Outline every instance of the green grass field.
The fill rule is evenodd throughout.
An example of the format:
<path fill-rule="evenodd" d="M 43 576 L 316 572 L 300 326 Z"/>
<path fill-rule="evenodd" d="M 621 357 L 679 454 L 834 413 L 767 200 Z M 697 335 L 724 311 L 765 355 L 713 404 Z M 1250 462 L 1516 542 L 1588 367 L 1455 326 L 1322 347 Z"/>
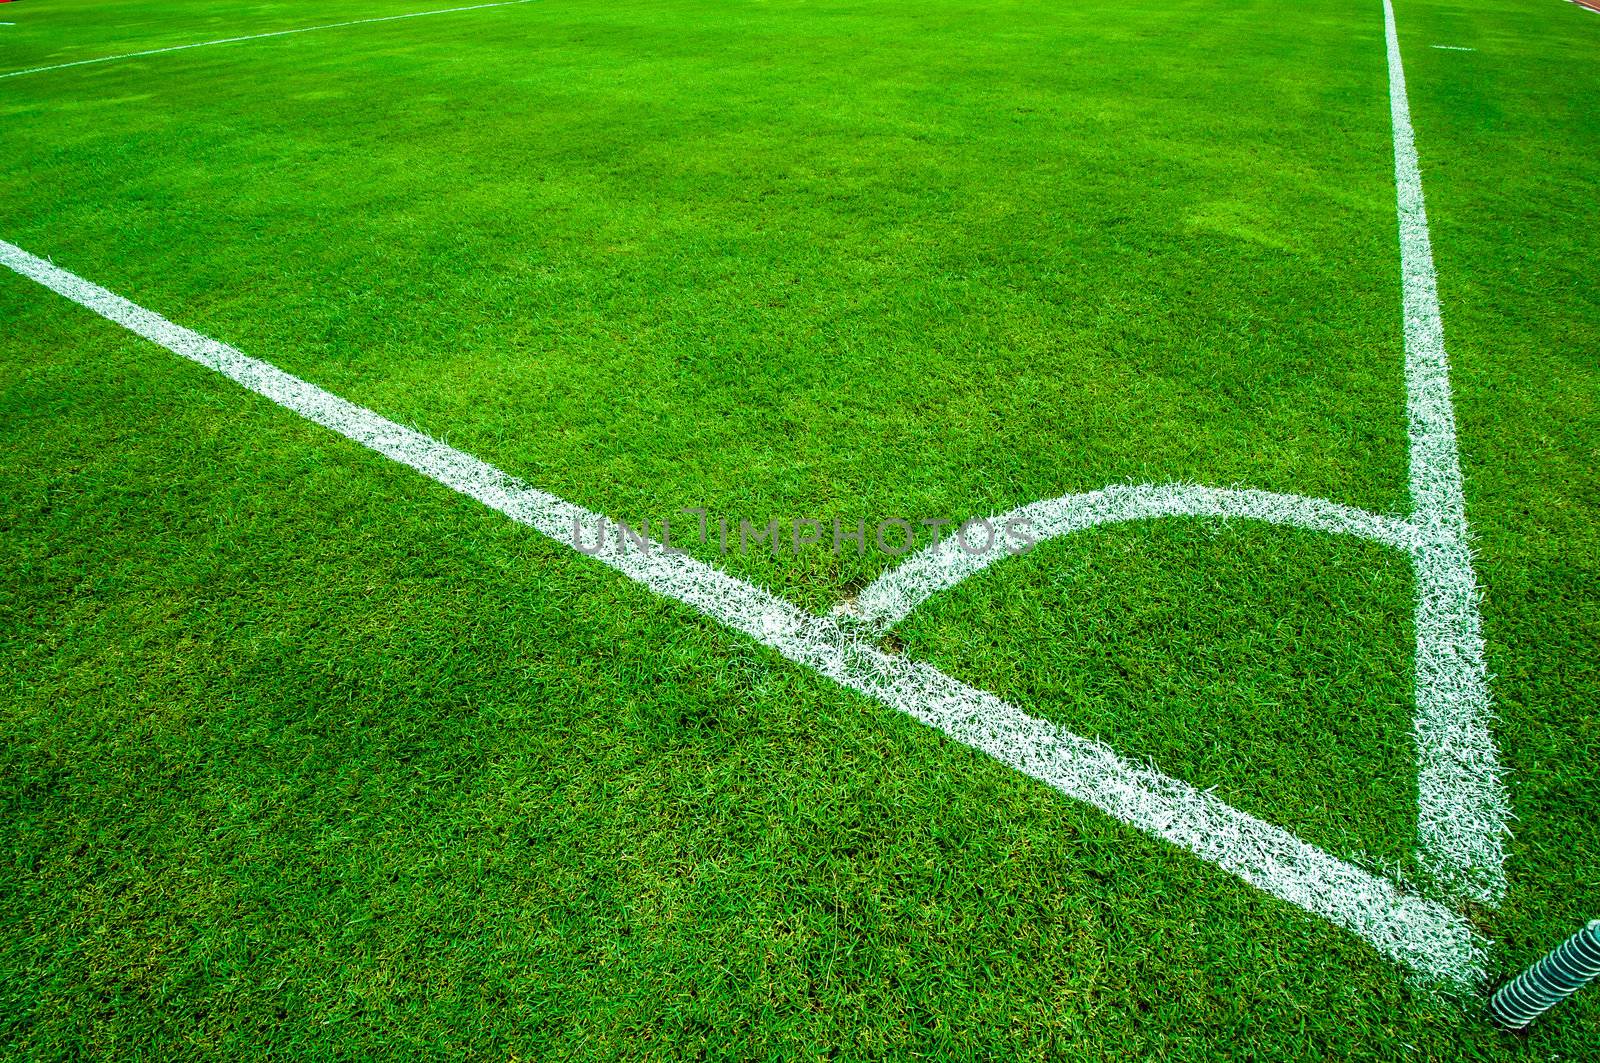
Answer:
<path fill-rule="evenodd" d="M 1245 520 L 1144 519 L 1047 542 L 935 597 L 875 645 L 934 667 L 1459 911 L 1491 945 L 1475 987 L 1429 985 L 1347 931 L 909 718 L 0 268 L 0 809 L 0 1043 L 11 1058 L 436 1056 L 519 1059 L 1600 1059 L 1600 988 L 1514 1037 L 1484 1021 L 1481 994 L 1600 912 L 1600 453 L 1600 105 L 1600 15 L 1557 0 L 1398 0 L 1395 8 L 1437 267 L 1499 752 L 1513 813 L 1502 902 L 1452 901 L 1419 868 L 1412 566 L 1378 543 Z M 1408 430 L 1394 147 L 1381 0 L 1020 3 L 1009 0 L 541 0 L 61 67 L 123 53 L 455 6 L 444 0 L 339 0 L 324 4 L 27 0 L 0 9 L 0 240 L 595 512 L 654 521 L 694 506 L 731 520 L 975 517 L 1109 484 L 1188 483 L 1314 496 L 1388 515 L 1408 512 Z M 689 554 L 820 615 L 895 566 L 883 553 L 731 554 L 691 541 Z"/>

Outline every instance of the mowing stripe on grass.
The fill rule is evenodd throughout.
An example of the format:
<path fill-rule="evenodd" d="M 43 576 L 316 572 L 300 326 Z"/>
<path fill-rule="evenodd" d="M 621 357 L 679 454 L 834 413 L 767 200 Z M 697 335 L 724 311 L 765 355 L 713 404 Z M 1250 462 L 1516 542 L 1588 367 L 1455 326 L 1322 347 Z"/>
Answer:
<path fill-rule="evenodd" d="M 1260 889 L 1356 933 L 1385 955 L 1428 978 L 1468 983 L 1482 974 L 1483 943 L 1463 916 L 1441 902 L 1403 892 L 1388 880 L 1329 854 L 1180 780 L 1122 759 L 1108 747 L 1027 714 L 990 693 L 967 686 L 925 663 L 890 655 L 853 635 L 832 618 L 814 616 L 771 594 L 684 554 L 645 549 L 594 558 L 660 594 L 681 602 L 841 684 L 901 711 L 1033 778 L 1150 834 L 1180 846 Z M 604 523 L 621 540 L 617 525 L 584 508 L 534 488 L 475 458 L 182 326 L 0 240 L 0 263 L 98 314 L 291 410 L 573 548 L 571 528 Z"/>
<path fill-rule="evenodd" d="M 139 51 L 1 73 L 0 78 L 6 78 L 192 49 L 352 26 L 387 22 L 443 14 L 477 10 L 530 3 L 535 0 L 497 0 L 497 2 L 443 9 L 325 24 Z"/>
<path fill-rule="evenodd" d="M 1418 752 L 1419 860 L 1446 885 L 1483 901 L 1495 902 L 1505 893 L 1504 832 L 1510 809 L 1495 749 L 1476 580 L 1473 571 L 1445 343 L 1420 173 L 1392 4 L 1383 0 L 1393 139 L 1402 283 L 1412 522 L 1418 533 L 1413 556 L 1417 590 L 1415 617 L 1415 744 Z"/>

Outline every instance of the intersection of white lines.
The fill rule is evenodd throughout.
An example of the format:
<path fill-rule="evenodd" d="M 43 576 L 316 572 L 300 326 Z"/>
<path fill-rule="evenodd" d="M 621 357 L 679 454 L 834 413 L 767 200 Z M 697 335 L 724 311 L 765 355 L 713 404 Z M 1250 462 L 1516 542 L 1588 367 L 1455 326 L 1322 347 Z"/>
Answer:
<path fill-rule="evenodd" d="M 1033 503 L 995 518 L 1027 517 L 1040 539 L 1119 522 L 1177 515 L 1253 519 L 1382 542 L 1409 557 L 1415 581 L 1415 741 L 1418 775 L 1418 861 L 1429 872 L 1426 896 L 1343 860 L 1178 779 L 1121 758 L 1106 746 L 1067 731 L 928 665 L 883 652 L 874 640 L 923 601 L 1006 555 L 966 553 L 950 539 L 910 558 L 829 616 L 817 616 L 687 555 L 657 551 L 608 553 L 595 560 L 770 647 L 790 660 L 907 714 L 1047 785 L 1211 862 L 1262 890 L 1344 927 L 1424 978 L 1468 983 L 1482 974 L 1484 944 L 1455 905 L 1467 899 L 1493 904 L 1505 893 L 1503 837 L 1509 811 L 1493 741 L 1476 583 L 1472 569 L 1443 333 L 1420 177 L 1392 6 L 1384 0 L 1399 225 L 1412 511 L 1406 518 L 1379 515 L 1322 499 L 1183 484 L 1125 485 Z M 592 527 L 609 519 L 510 477 L 494 467 L 160 316 L 2 240 L 0 263 L 104 317 L 390 459 L 397 461 L 570 547 L 574 523 Z"/>

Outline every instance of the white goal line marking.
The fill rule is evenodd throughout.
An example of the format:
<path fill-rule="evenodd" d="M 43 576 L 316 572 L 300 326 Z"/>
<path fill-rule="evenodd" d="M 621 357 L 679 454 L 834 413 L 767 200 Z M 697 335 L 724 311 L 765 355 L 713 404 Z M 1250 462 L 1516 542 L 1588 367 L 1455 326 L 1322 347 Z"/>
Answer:
<path fill-rule="evenodd" d="M 496 2 L 340 22 L 164 47 L 1 73 L 0 78 L 8 78 L 51 71 L 205 47 L 361 25 L 373 24 L 428 16 L 477 10 L 530 3 L 535 0 L 498 0 Z"/>
<path fill-rule="evenodd" d="M 1041 782 L 1150 834 L 1181 846 L 1260 889 L 1358 934 L 1385 955 L 1424 976 L 1466 983 L 1482 974 L 1483 943 L 1465 918 L 1444 902 L 1401 890 L 1387 878 L 1343 861 L 1178 779 L 1118 757 L 1111 749 L 1038 718 L 923 663 L 884 653 L 864 639 L 850 620 L 811 615 L 767 592 L 682 554 L 646 551 L 602 555 L 594 559 L 771 647 L 789 659 L 909 715 Z M 1408 549 L 1417 578 L 1417 742 L 1419 758 L 1419 830 L 1422 855 L 1452 892 L 1493 900 L 1503 888 L 1501 836 L 1507 812 L 1488 726 L 1487 688 L 1433 268 L 1391 8 L 1385 0 L 1402 261 L 1413 515 L 1405 521 L 1321 500 L 1181 485 L 1122 487 L 1048 502 L 1064 530 L 1094 514 L 1238 516 L 1358 536 Z M 0 263 L 175 353 L 221 373 L 253 392 L 480 502 L 570 548 L 572 527 L 615 523 L 197 332 L 189 330 L 1 240 Z"/>

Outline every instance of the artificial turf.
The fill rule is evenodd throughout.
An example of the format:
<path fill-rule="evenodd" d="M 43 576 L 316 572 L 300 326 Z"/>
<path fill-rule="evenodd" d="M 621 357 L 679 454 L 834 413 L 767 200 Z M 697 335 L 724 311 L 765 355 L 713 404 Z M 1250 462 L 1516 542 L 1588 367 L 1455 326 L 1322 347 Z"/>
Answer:
<path fill-rule="evenodd" d="M 4 464 L 0 768 L 8 842 L 0 866 L 0 1040 L 19 1056 L 420 1053 L 525 1058 L 1582 1058 L 1600 1045 L 1600 1005 L 1580 998 L 1522 1040 L 1492 1031 L 1466 1001 L 1421 988 L 1355 938 L 816 676 L 9 274 L 0 278 L 0 459 Z M 549 1 L 246 42 L 0 80 L 1 238 L 583 505 L 633 520 L 700 505 L 732 519 L 966 517 L 1114 482 L 1182 480 L 1317 495 L 1389 513 L 1406 508 L 1403 354 L 1382 12 L 1378 3 L 1084 3 Z M 1600 115 L 1577 86 L 1600 75 L 1600 17 L 1554 0 L 1403 3 L 1397 9 L 1440 276 L 1502 751 L 1517 817 L 1505 904 L 1475 912 L 1499 976 L 1600 911 L 1596 481 Z M 895 645 L 1347 857 L 1405 874 L 1415 828 L 1408 568 L 1377 546 L 1251 525 L 1161 520 L 1047 544 L 933 601 L 896 631 Z M 147 48 L 423 9 L 429 4 L 25 3 L 5 6 L 0 72 Z M 819 611 L 891 565 L 885 556 L 725 556 L 695 543 L 690 551 Z"/>

